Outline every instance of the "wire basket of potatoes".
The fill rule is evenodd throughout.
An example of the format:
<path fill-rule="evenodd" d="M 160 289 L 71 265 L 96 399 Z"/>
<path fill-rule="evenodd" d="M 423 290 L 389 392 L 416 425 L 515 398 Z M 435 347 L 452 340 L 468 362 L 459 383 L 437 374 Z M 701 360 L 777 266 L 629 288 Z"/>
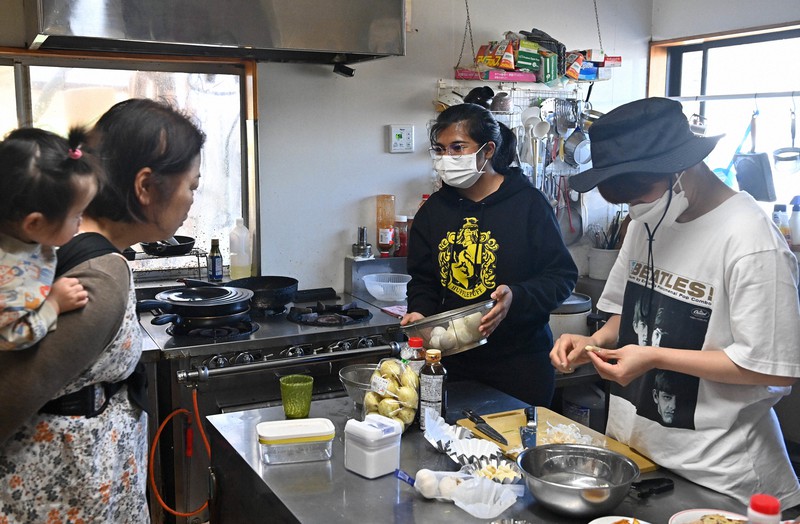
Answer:
<path fill-rule="evenodd" d="M 371 413 L 377 413 L 396 420 L 402 423 L 404 431 L 413 423 L 418 408 L 419 392 L 419 378 L 413 368 L 397 358 L 387 358 L 380 361 L 370 380 L 370 390 L 364 396 L 364 415 Z"/>

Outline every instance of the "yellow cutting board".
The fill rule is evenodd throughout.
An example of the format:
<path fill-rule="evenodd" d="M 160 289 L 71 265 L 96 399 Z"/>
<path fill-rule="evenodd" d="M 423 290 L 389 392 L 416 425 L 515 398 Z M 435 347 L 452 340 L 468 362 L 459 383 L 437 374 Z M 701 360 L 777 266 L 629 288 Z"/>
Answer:
<path fill-rule="evenodd" d="M 537 407 L 538 425 L 537 442 L 542 443 L 543 434 L 548 427 L 548 423 L 553 425 L 562 424 L 575 424 L 583 435 L 588 435 L 600 442 L 605 441 L 605 447 L 629 457 L 636 463 L 642 473 L 657 470 L 658 466 L 649 459 L 630 448 L 630 447 L 544 407 Z M 523 409 L 516 410 L 486 415 L 482 415 L 483 419 L 506 438 L 508 444 L 504 445 L 487 438 L 498 445 L 507 457 L 516 458 L 517 450 L 522 447 L 518 428 L 527 424 Z M 475 428 L 475 424 L 467 418 L 457 420 L 457 424 L 467 428 L 479 437 L 484 435 Z"/>

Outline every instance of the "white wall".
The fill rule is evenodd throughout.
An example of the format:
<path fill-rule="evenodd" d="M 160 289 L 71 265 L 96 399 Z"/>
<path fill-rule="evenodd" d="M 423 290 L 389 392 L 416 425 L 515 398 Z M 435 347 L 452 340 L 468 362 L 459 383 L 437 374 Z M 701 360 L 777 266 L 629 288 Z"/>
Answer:
<path fill-rule="evenodd" d="M 415 0 L 413 6 L 406 55 L 353 65 L 355 76 L 347 79 L 332 73 L 332 66 L 264 63 L 259 65 L 259 138 L 261 205 L 262 274 L 295 276 L 303 288 L 329 286 L 343 288 L 343 262 L 356 238 L 357 226 L 366 225 L 374 246 L 375 224 L 374 195 L 382 193 L 396 194 L 398 213 L 415 209 L 422 193 L 430 192 L 431 163 L 427 150 L 426 123 L 435 116 L 432 103 L 438 78 L 451 79 L 461 46 L 466 16 L 464 0 Z M 504 31 L 538 28 L 564 43 L 568 49 L 599 47 L 592 3 L 587 0 L 567 0 L 550 4 L 523 0 L 490 1 L 474 0 L 469 4 L 475 46 L 500 37 Z M 604 111 L 645 95 L 648 44 L 652 17 L 650 3 L 639 0 L 598 0 L 603 45 L 607 53 L 623 56 L 623 66 L 612 81 L 596 83 L 590 98 L 595 108 Z M 394 123 L 415 125 L 415 152 L 410 154 L 387 154 L 385 125 Z"/>
<path fill-rule="evenodd" d="M 800 3 L 796 0 L 712 0 L 652 0 L 653 8 L 653 23 L 652 30 L 653 40 L 668 40 L 677 38 L 782 24 L 800 20 Z"/>

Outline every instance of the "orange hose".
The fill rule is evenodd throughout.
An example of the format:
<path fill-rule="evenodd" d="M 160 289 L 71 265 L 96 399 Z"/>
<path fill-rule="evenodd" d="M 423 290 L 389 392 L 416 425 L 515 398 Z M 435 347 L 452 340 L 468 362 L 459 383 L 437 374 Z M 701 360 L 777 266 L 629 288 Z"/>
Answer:
<path fill-rule="evenodd" d="M 159 427 L 155 435 L 151 448 L 148 468 L 150 479 L 150 484 L 154 494 L 161 507 L 168 512 L 176 516 L 183 517 L 189 517 L 198 514 L 207 508 L 209 503 L 208 500 L 199 508 L 191 512 L 179 512 L 169 507 L 162 498 L 158 490 L 155 480 L 154 467 L 155 452 L 162 432 L 166 425 L 171 419 L 179 414 L 184 414 L 188 417 L 191 417 L 190 411 L 180 408 L 168 415 Z M 197 390 L 193 389 L 193 402 L 195 417 L 205 448 L 209 457 L 211 456 L 210 445 L 200 420 L 197 397 Z"/>

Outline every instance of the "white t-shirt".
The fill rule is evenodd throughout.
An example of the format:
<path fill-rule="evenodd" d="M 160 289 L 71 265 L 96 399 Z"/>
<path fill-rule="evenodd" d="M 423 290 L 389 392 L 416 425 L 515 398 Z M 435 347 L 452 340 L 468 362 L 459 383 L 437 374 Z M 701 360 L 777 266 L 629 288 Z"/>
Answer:
<path fill-rule="evenodd" d="M 600 310 L 621 315 L 619 346 L 637 344 L 709 351 L 723 350 L 732 361 L 743 368 L 770 375 L 800 377 L 800 306 L 797 289 L 798 263 L 777 229 L 748 193 L 739 193 L 708 213 L 692 221 L 658 229 L 652 246 L 655 288 L 651 291 L 648 267 L 648 240 L 643 224 L 633 221 L 597 306 Z M 608 435 L 632 446 L 659 464 L 692 481 L 734 497 L 746 504 L 753 493 L 768 493 L 780 498 L 784 508 L 800 504 L 800 487 L 788 459 L 773 406 L 792 388 L 725 384 L 677 373 L 652 370 L 624 388 L 613 383 L 607 430 Z"/>

